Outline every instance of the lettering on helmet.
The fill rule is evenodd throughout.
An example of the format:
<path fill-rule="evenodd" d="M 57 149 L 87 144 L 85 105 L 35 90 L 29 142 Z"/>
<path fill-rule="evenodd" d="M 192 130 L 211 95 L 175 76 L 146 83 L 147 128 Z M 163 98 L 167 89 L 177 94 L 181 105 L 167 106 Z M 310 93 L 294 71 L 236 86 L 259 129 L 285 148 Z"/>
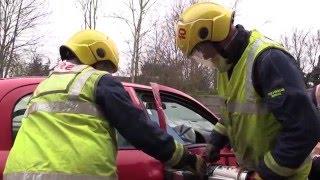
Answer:
<path fill-rule="evenodd" d="M 179 28 L 178 31 L 178 37 L 181 39 L 186 39 L 186 36 L 185 38 L 186 34 L 186 29 L 182 28 Z"/>

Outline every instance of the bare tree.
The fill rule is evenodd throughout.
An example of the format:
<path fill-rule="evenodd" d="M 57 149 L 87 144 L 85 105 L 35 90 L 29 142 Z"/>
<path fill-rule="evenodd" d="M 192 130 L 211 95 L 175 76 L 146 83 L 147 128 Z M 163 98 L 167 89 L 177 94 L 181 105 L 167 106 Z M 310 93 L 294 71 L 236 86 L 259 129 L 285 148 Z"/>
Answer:
<path fill-rule="evenodd" d="M 233 11 L 238 11 L 238 5 L 240 4 L 241 0 L 235 0 L 232 8 Z"/>
<path fill-rule="evenodd" d="M 30 61 L 29 62 L 21 61 L 13 61 L 14 66 L 11 68 L 10 72 L 9 72 L 11 76 L 47 76 L 49 73 L 51 69 L 50 68 L 50 59 L 46 56 L 42 54 L 38 53 L 39 52 L 35 49 L 33 49 L 26 52 L 27 56 Z M 19 57 L 14 58 L 17 59 L 19 59 Z"/>
<path fill-rule="evenodd" d="M 23 50 L 22 53 L 24 55 L 18 54 L 14 54 L 12 64 L 12 66 L 8 72 L 11 77 L 18 76 L 45 76 L 49 74 L 49 73 L 52 69 L 48 68 L 51 66 L 54 67 L 50 58 L 44 54 L 39 51 L 37 46 L 32 46 L 34 47 L 28 47 L 28 49 Z"/>
<path fill-rule="evenodd" d="M 33 51 L 31 55 L 31 61 L 27 66 L 27 70 L 28 70 L 26 75 L 29 76 L 45 76 L 49 75 L 50 69 L 50 59 L 45 56 L 41 54 L 37 53 L 37 51 Z"/>
<path fill-rule="evenodd" d="M 294 29 L 293 33 L 282 37 L 282 40 L 281 40 L 284 46 L 288 49 L 291 54 L 295 59 L 298 67 L 303 71 L 305 71 L 306 63 L 306 53 L 308 40 L 309 36 L 309 32 L 306 32 L 302 30 Z"/>
<path fill-rule="evenodd" d="M 126 23 L 130 29 L 132 38 L 133 40 L 133 44 L 129 43 L 131 44 L 130 50 L 131 62 L 131 69 L 130 67 L 131 75 L 131 82 L 135 82 L 135 77 L 137 77 L 139 73 L 140 58 L 142 53 L 143 40 L 146 35 L 150 30 L 153 27 L 145 28 L 144 26 L 144 22 L 147 15 L 151 7 L 155 4 L 157 0 L 139 0 L 138 2 L 134 0 L 129 0 L 129 2 L 125 3 L 126 8 L 129 9 L 131 17 L 126 17 L 122 15 L 116 14 L 115 13 L 112 17 L 120 20 Z"/>
<path fill-rule="evenodd" d="M 36 26 L 40 24 L 43 17 L 45 17 L 48 13 L 43 11 L 44 1 L 38 0 L 1 0 L 0 3 L 0 77 L 7 77 L 12 67 L 13 63 L 17 63 L 18 60 L 21 60 L 23 50 L 32 46 L 38 44 L 40 36 L 32 33 Z"/>
<path fill-rule="evenodd" d="M 319 83 L 320 67 L 319 61 L 320 49 L 320 33 L 319 29 L 315 34 L 309 31 L 295 29 L 291 34 L 288 34 L 282 37 L 282 43 L 291 54 L 295 58 L 297 67 L 302 71 L 305 79 L 305 81 L 308 86 L 312 86 Z"/>
<path fill-rule="evenodd" d="M 175 44 L 175 27 L 179 17 L 184 8 L 196 2 L 195 0 L 188 2 L 184 2 L 180 1 L 173 4 L 170 10 L 164 19 L 165 20 L 159 20 L 153 25 L 154 31 L 147 36 L 146 43 L 146 53 L 142 56 L 143 62 L 141 70 L 142 74 L 139 77 L 140 83 L 147 83 L 150 81 L 156 81 L 176 88 L 185 91 L 192 93 L 197 93 L 200 91 L 208 93 L 212 90 L 211 87 L 213 84 L 213 71 L 208 69 L 185 57 Z"/>
<path fill-rule="evenodd" d="M 98 4 L 99 0 L 78 0 L 78 5 L 79 3 L 82 14 L 84 23 L 84 28 L 87 29 L 87 28 L 92 29 L 96 29 L 97 22 L 98 16 Z"/>

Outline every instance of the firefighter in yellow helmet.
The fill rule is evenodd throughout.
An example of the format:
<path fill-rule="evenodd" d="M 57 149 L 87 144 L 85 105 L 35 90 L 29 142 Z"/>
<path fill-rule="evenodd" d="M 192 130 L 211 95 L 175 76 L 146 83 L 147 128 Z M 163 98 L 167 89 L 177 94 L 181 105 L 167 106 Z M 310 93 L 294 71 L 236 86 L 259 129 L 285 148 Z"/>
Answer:
<path fill-rule="evenodd" d="M 303 77 L 295 64 L 294 58 L 278 43 L 264 36 L 256 30 L 248 31 L 242 26 L 233 24 L 234 13 L 229 9 L 214 3 L 207 2 L 195 4 L 187 8 L 180 16 L 176 31 L 176 42 L 181 51 L 190 58 L 208 67 L 218 69 L 218 93 L 220 100 L 221 121 L 215 124 L 211 137 L 211 142 L 207 149 L 207 159 L 217 160 L 219 150 L 228 142 L 232 147 L 240 167 L 255 171 L 255 176 L 264 179 L 294 179 L 298 180 L 307 179 L 311 164 L 309 154 L 318 141 L 320 130 L 319 115 L 313 103 L 306 93 Z"/>
<path fill-rule="evenodd" d="M 164 132 L 155 124 L 148 120 L 143 110 L 136 108 L 122 85 L 108 73 L 117 72 L 119 60 L 118 53 L 115 45 L 111 39 L 102 33 L 94 30 L 85 30 L 77 33 L 64 45 L 59 48 L 62 60 L 51 74 L 37 87 L 28 105 L 22 124 L 8 158 L 4 173 L 4 179 L 11 180 L 29 180 L 66 179 L 70 180 L 83 179 L 117 179 L 116 171 L 117 139 L 115 129 L 133 145 L 157 159 L 176 168 L 186 168 L 200 175 L 204 172 L 205 163 L 199 156 L 189 153 L 181 144 L 177 142 L 169 135 Z"/>

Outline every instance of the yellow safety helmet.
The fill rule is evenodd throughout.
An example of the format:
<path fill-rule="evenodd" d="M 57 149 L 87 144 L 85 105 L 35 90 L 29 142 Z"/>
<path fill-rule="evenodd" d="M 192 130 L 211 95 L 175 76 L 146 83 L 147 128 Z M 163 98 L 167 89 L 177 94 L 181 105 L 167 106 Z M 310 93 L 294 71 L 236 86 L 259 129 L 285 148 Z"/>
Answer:
<path fill-rule="evenodd" d="M 114 42 L 107 36 L 103 33 L 95 30 L 83 30 L 73 35 L 65 44 L 60 47 L 60 53 L 61 59 L 66 59 L 70 50 L 83 64 L 92 65 L 99 61 L 110 61 L 114 67 L 114 72 L 118 70 L 119 56 L 118 51 L 116 46 Z"/>
<path fill-rule="evenodd" d="M 224 40 L 227 36 L 229 34 L 230 26 L 233 20 L 233 11 L 222 6 L 211 2 L 200 2 L 202 3 L 197 3 L 187 8 L 180 16 L 176 31 L 176 42 L 178 47 L 182 50 L 183 54 L 188 55 L 192 52 L 193 48 L 199 43 L 204 41 L 208 41 L 218 42 Z"/>

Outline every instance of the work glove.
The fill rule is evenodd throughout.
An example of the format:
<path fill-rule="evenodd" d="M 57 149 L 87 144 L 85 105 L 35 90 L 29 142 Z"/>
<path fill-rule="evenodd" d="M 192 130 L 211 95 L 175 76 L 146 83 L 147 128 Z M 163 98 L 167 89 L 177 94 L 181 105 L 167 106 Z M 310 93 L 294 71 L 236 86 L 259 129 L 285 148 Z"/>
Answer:
<path fill-rule="evenodd" d="M 210 144 L 209 143 L 206 147 L 206 149 L 204 153 L 204 158 L 205 156 L 206 161 L 211 162 L 215 162 L 219 160 L 220 158 L 220 149 L 218 149 L 214 146 Z"/>
<path fill-rule="evenodd" d="M 191 165 L 191 171 L 193 171 L 193 172 L 201 177 L 205 175 L 207 170 L 207 166 L 204 159 L 200 156 L 199 155 L 195 155 L 196 159 L 195 164 L 194 162 L 193 168 Z"/>
<path fill-rule="evenodd" d="M 249 176 L 248 180 L 263 180 L 257 172 L 251 172 L 253 173 Z"/>
<path fill-rule="evenodd" d="M 207 168 L 206 164 L 204 160 L 201 156 L 192 154 L 185 149 L 183 155 L 181 159 L 177 165 L 173 166 L 173 168 L 179 169 L 183 169 L 188 170 L 192 172 L 199 177 L 199 179 L 203 178 L 207 170 Z"/>

